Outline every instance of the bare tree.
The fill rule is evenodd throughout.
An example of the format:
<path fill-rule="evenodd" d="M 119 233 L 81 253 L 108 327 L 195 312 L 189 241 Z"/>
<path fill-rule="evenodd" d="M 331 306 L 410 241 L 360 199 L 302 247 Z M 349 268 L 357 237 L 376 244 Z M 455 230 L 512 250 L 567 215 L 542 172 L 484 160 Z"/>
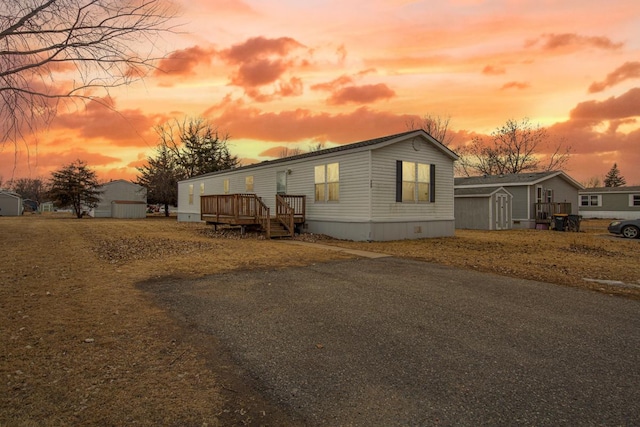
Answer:
<path fill-rule="evenodd" d="M 9 187 L 15 192 L 21 195 L 25 199 L 30 199 L 42 203 L 48 192 L 47 183 L 45 179 L 41 178 L 21 178 L 19 179 L 13 180 L 9 183 Z"/>
<path fill-rule="evenodd" d="M 602 185 L 602 181 L 600 177 L 598 176 L 591 176 L 587 181 L 582 183 L 585 188 L 594 188 L 601 187 Z"/>
<path fill-rule="evenodd" d="M 442 116 L 427 114 L 420 119 L 415 119 L 413 118 L 406 121 L 406 126 L 408 130 L 412 130 L 423 129 L 434 138 L 447 147 L 453 142 L 455 135 L 449 132 L 450 116 Z"/>
<path fill-rule="evenodd" d="M 184 179 L 210 172 L 233 168 L 239 164 L 237 156 L 231 155 L 228 146 L 229 135 L 225 133 L 220 133 L 217 128 L 203 118 L 186 118 L 181 121 L 175 120 L 156 127 L 160 140 L 159 145 L 165 147 L 174 158 L 180 179 Z"/>
<path fill-rule="evenodd" d="M 299 155 L 304 153 L 304 152 L 301 148 L 297 147 L 290 148 L 288 147 L 283 147 L 278 154 L 279 159 L 280 158 L 284 158 Z"/>
<path fill-rule="evenodd" d="M 61 100 L 99 100 L 112 88 L 125 85 L 145 76 L 153 67 L 155 60 L 162 56 L 157 43 L 163 32 L 172 31 L 170 21 L 175 15 L 170 5 L 164 0 L 3 0 L 0 5 L 0 147 L 11 140 L 15 145 L 27 130 L 34 130 L 54 117 Z"/>
<path fill-rule="evenodd" d="M 548 171 L 561 169 L 569 159 L 570 147 L 566 146 L 562 140 L 553 145 L 550 136 L 545 128 L 533 124 L 526 118 L 519 122 L 510 118 L 505 124 L 493 131 L 489 140 L 481 136 L 473 137 L 471 144 L 458 150 L 459 154 L 463 157 L 461 161 L 462 168 L 468 176 L 473 173 L 488 175 L 493 175 L 519 173 L 531 171 Z"/>

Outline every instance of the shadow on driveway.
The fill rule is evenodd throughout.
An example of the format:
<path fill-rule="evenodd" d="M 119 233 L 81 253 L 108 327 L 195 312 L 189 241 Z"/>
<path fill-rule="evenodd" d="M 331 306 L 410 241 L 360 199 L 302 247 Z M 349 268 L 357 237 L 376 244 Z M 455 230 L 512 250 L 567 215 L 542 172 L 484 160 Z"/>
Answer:
<path fill-rule="evenodd" d="M 197 329 L 202 340 L 214 342 L 227 354 L 236 372 L 247 377 L 270 403 L 304 425 L 410 426 L 417 425 L 631 425 L 640 420 L 640 302 L 572 288 L 457 269 L 410 260 L 391 258 L 358 259 L 279 270 L 254 270 L 216 275 L 193 281 L 150 281 L 140 285 L 184 325 Z"/>

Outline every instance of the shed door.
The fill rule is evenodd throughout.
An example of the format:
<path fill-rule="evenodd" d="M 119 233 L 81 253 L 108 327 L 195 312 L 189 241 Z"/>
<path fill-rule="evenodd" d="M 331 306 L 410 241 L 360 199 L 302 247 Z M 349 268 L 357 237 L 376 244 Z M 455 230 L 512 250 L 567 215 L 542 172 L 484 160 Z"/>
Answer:
<path fill-rule="evenodd" d="M 509 229 L 509 202 L 507 194 L 496 194 L 495 199 L 495 207 L 494 211 L 495 219 L 495 229 L 498 230 Z"/>

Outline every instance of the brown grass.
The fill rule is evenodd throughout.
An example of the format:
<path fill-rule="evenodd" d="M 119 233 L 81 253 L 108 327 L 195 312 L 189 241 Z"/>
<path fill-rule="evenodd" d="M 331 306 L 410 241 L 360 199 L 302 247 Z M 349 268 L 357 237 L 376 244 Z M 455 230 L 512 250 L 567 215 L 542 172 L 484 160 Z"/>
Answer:
<path fill-rule="evenodd" d="M 157 278 L 188 278 L 247 268 L 279 268 L 350 257 L 343 253 L 296 246 L 254 238 L 228 238 L 200 224 L 176 224 L 175 219 L 121 220 L 75 219 L 53 215 L 0 218 L 0 376 L 0 426 L 117 425 L 221 425 L 251 421 L 242 406 L 252 398 L 250 389 L 226 394 L 219 367 L 202 344 L 186 339 L 184 331 L 135 287 L 136 282 Z M 639 242 L 606 237 L 606 221 L 583 222 L 583 233 L 563 233 L 533 230 L 498 232 L 458 231 L 453 238 L 377 243 L 359 243 L 323 239 L 322 243 L 367 250 L 478 270 L 587 288 L 640 299 L 640 289 L 586 283 L 583 278 L 615 280 L 640 286 Z M 268 416 L 259 422 L 269 423 Z"/>

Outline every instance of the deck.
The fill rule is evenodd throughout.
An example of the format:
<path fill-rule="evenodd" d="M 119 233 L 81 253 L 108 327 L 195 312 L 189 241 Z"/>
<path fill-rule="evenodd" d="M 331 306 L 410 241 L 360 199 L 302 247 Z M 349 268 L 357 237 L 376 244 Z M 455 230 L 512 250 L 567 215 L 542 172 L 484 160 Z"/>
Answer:
<path fill-rule="evenodd" d="M 293 237 L 296 225 L 305 223 L 306 196 L 286 195 L 276 194 L 276 214 L 272 216 L 270 209 L 261 198 L 254 194 L 247 194 L 238 193 L 234 194 L 201 195 L 201 220 L 213 225 L 224 224 L 238 226 L 256 226 L 262 229 L 268 238 L 277 237 Z"/>

